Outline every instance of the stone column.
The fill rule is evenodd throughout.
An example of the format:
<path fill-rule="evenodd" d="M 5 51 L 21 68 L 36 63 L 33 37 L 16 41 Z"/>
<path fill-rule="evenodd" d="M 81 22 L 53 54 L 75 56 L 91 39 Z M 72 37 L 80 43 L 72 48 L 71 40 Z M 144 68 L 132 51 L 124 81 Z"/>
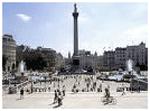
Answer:
<path fill-rule="evenodd" d="M 74 21 L 74 52 L 73 56 L 78 56 L 78 17 L 79 13 L 77 11 L 76 4 L 74 4 L 74 11 L 72 15 L 73 15 Z"/>

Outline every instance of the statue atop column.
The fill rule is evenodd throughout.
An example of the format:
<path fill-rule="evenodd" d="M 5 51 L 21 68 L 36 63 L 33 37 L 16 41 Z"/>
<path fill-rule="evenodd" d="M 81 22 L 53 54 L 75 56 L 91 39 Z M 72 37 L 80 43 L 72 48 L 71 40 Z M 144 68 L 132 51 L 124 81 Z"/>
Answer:
<path fill-rule="evenodd" d="M 77 12 L 76 2 L 74 5 L 74 12 Z"/>

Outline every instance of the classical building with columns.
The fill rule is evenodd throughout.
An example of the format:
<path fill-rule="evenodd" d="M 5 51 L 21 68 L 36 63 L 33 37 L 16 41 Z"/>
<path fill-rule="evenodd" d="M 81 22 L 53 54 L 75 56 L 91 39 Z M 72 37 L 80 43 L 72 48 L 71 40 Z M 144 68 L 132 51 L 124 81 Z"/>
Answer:
<path fill-rule="evenodd" d="M 13 38 L 13 36 L 8 34 L 4 34 L 3 37 L 3 71 L 10 72 L 16 69 L 16 42 Z"/>

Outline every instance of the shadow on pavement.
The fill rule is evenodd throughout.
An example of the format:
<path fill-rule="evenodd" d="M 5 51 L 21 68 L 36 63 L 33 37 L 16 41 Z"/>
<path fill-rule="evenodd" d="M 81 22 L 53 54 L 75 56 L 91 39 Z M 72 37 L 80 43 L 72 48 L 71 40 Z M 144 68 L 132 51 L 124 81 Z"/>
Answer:
<path fill-rule="evenodd" d="M 56 103 L 53 102 L 48 105 L 54 105 Z"/>
<path fill-rule="evenodd" d="M 61 106 L 62 105 L 57 105 L 52 108 L 57 108 Z"/>
<path fill-rule="evenodd" d="M 21 100 L 22 100 L 24 99 L 17 98 L 16 101 Z"/>

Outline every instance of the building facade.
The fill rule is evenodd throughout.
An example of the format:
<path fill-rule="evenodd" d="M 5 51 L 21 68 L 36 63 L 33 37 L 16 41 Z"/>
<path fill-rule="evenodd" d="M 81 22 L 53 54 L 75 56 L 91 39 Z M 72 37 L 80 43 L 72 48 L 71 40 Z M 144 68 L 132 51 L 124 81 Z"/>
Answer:
<path fill-rule="evenodd" d="M 105 51 L 103 55 L 103 66 L 104 70 L 114 70 L 115 68 L 115 51 Z"/>
<path fill-rule="evenodd" d="M 3 71 L 10 72 L 16 69 L 16 42 L 13 38 L 13 36 L 8 34 L 4 34 L 3 37 Z"/>
<path fill-rule="evenodd" d="M 121 69 L 125 70 L 126 66 L 126 59 L 127 61 L 126 56 L 126 48 L 121 48 L 119 47 L 115 49 L 115 63 L 116 69 L 122 68 Z"/>
<path fill-rule="evenodd" d="M 93 54 L 92 55 L 90 51 L 82 50 L 81 50 L 79 51 L 80 61 L 80 67 L 84 68 L 91 67 L 94 69 L 96 68 L 98 56 L 97 57 L 97 53 Z"/>
<path fill-rule="evenodd" d="M 127 62 L 129 59 L 133 61 L 133 67 L 134 69 L 139 68 L 142 70 L 147 70 L 148 64 L 148 48 L 146 48 L 144 43 L 142 42 L 138 45 L 128 46 L 124 48 L 118 47 L 114 50 L 116 51 L 105 51 L 103 55 L 103 64 L 100 69 L 105 70 L 117 70 L 121 68 L 121 69 L 126 70 L 127 66 Z"/>
<path fill-rule="evenodd" d="M 57 70 L 65 66 L 65 60 L 61 53 L 57 53 L 56 56 L 56 65 L 55 66 Z"/>
<path fill-rule="evenodd" d="M 147 48 L 145 47 L 145 43 L 141 42 L 139 45 L 129 46 L 127 46 L 126 56 L 127 60 L 129 59 L 133 60 L 134 66 L 141 65 L 147 65 L 147 59 L 148 61 L 147 57 L 148 53 L 147 52 Z"/>

